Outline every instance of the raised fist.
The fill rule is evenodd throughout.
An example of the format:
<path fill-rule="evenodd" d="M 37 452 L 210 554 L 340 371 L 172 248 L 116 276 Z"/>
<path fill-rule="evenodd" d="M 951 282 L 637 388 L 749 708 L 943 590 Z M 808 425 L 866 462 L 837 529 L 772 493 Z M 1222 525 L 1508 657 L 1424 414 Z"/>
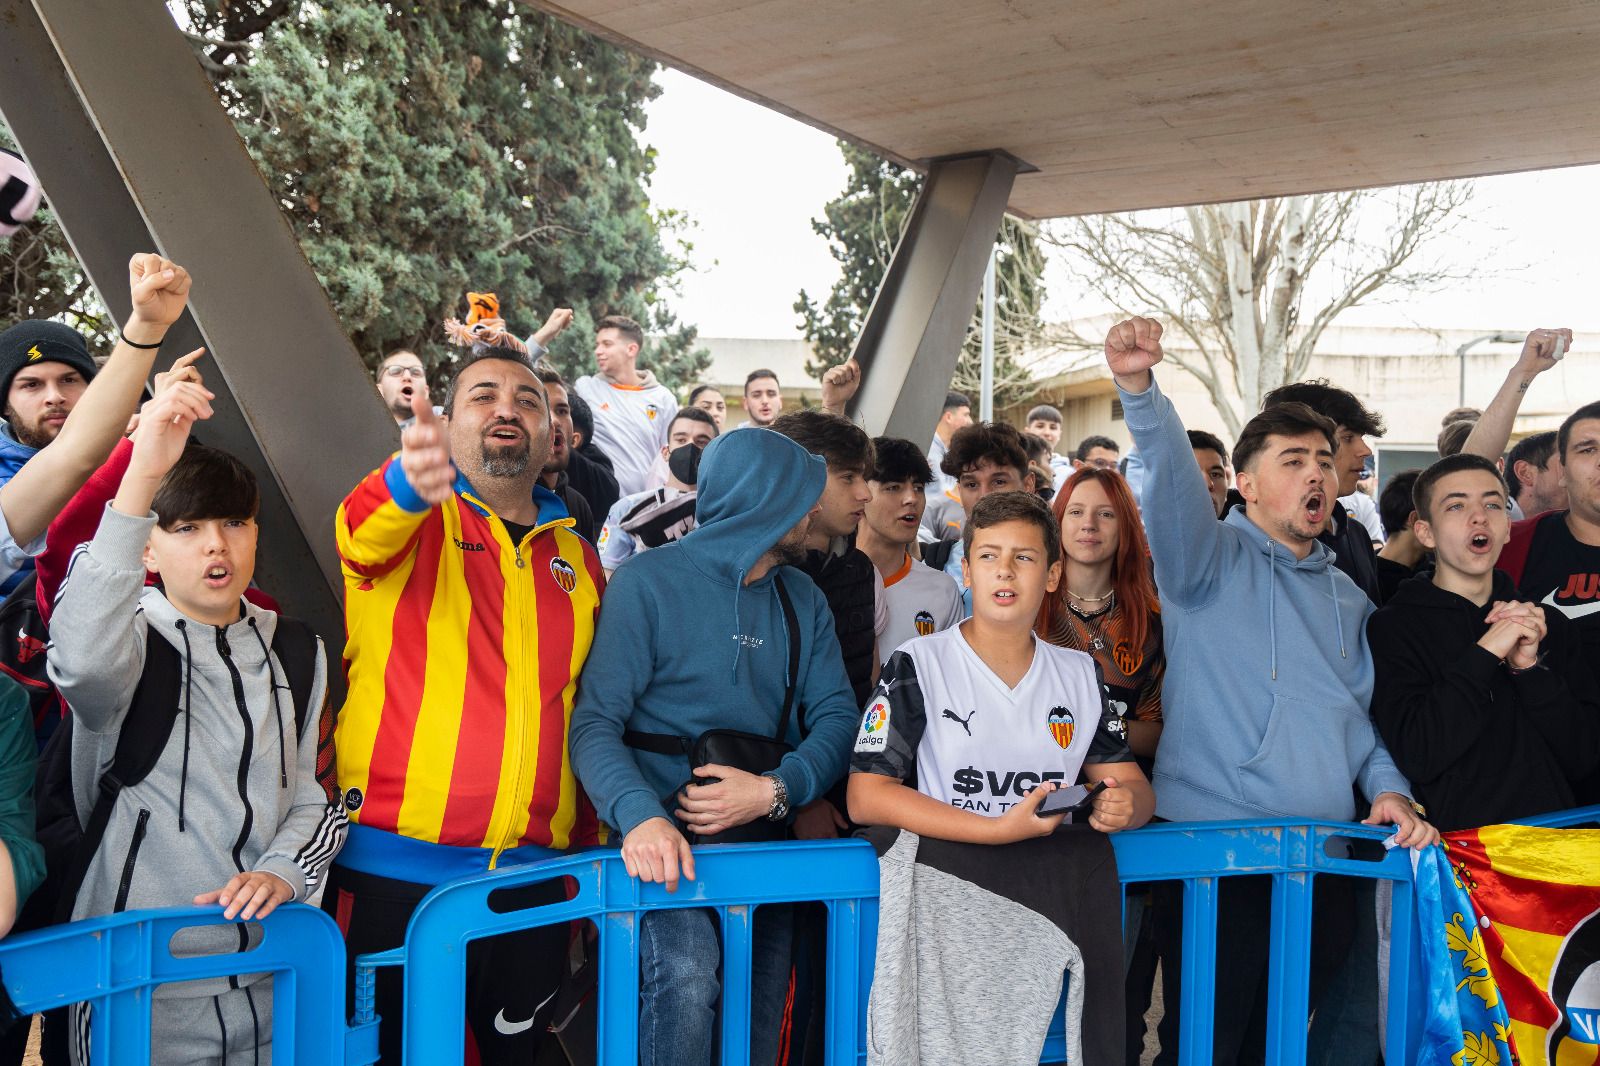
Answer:
<path fill-rule="evenodd" d="M 140 328 L 141 337 L 133 338 L 143 343 L 158 340 L 183 313 L 192 281 L 187 271 L 177 264 L 155 253 L 141 253 L 132 257 L 129 264 L 129 279 L 132 307 L 130 324 Z"/>
<path fill-rule="evenodd" d="M 1143 392 L 1149 385 L 1148 371 L 1163 359 L 1163 353 L 1160 341 L 1164 330 L 1158 321 L 1149 318 L 1135 317 L 1114 325 L 1108 333 L 1105 345 L 1106 362 L 1120 385 L 1130 392 Z"/>
<path fill-rule="evenodd" d="M 551 313 L 544 324 L 534 335 L 534 340 L 543 347 L 548 347 L 551 342 L 573 322 L 574 312 L 571 308 L 556 308 Z"/>

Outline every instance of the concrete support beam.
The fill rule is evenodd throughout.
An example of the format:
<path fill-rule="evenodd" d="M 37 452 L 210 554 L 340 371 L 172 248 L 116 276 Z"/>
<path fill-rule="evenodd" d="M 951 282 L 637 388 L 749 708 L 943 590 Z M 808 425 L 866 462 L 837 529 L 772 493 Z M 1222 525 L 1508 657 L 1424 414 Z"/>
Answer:
<path fill-rule="evenodd" d="M 173 328 L 157 362 L 158 370 L 200 343 L 211 353 L 202 366 L 218 398 L 215 417 L 200 430 L 202 438 L 237 454 L 256 471 L 263 490 L 258 582 L 322 634 L 334 662 L 343 638 L 339 575 L 332 530 L 333 513 L 344 494 L 397 444 L 396 431 L 318 281 L 189 47 L 160 0 L 0 0 L 0 107 L 101 298 L 119 320 L 127 315 L 126 261 L 136 251 L 155 249 L 187 266 L 195 279 L 188 315 Z"/>
<path fill-rule="evenodd" d="M 989 255 L 999 229 L 1019 164 L 1010 155 L 994 152 L 937 161 L 930 166 L 926 181 L 857 340 L 854 355 L 863 368 L 863 383 L 853 406 L 870 433 L 904 437 L 924 446 L 932 436 L 973 314 Z"/>

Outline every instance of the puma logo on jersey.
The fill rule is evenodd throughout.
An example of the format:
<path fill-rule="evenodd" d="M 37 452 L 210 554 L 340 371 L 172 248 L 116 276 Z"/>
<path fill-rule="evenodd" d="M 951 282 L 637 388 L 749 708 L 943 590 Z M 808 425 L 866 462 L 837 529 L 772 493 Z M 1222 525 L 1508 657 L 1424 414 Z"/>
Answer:
<path fill-rule="evenodd" d="M 944 709 L 941 716 L 955 722 L 960 725 L 968 736 L 971 737 L 970 722 L 976 713 L 976 709 L 970 712 L 965 719 L 957 715 L 952 710 Z"/>

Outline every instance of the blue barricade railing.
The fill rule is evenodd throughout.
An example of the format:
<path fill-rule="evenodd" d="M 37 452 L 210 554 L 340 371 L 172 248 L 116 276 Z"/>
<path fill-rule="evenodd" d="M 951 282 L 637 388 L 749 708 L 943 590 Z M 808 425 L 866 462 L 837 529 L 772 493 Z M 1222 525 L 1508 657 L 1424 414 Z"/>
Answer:
<path fill-rule="evenodd" d="M 15 1006 L 25 1014 L 82 1002 L 92 1004 L 91 1047 L 114 1050 L 103 1060 L 98 1049 L 94 1059 L 122 1066 L 146 1066 L 151 1060 L 151 995 L 157 985 L 262 972 L 272 973 L 274 1009 L 273 1040 L 280 1062 L 342 1065 L 346 1042 L 344 945 L 336 924 L 320 910 L 302 905 L 281 906 L 267 922 L 253 923 L 261 932 L 260 942 L 248 951 L 178 958 L 169 947 L 176 933 L 199 926 L 227 925 L 216 908 L 136 911 L 81 921 L 11 937 L 0 943 L 0 970 Z"/>
<path fill-rule="evenodd" d="M 722 1064 L 744 1066 L 748 1063 L 750 957 L 754 910 L 763 905 L 816 901 L 828 905 L 826 1044 L 830 1064 L 854 1061 L 865 1015 L 864 984 L 871 976 L 879 872 L 872 849 L 863 840 L 707 847 L 696 849 L 696 882 L 682 881 L 676 894 L 629 876 L 617 850 L 599 850 L 485 874 L 439 886 L 417 907 L 402 949 L 364 957 L 358 977 L 358 996 L 372 966 L 404 965 L 405 1062 L 449 1065 L 463 1062 L 464 1000 L 467 943 L 484 937 L 575 919 L 594 919 L 599 929 L 599 1061 L 606 1066 L 638 1062 L 639 923 L 645 913 L 690 906 L 715 910 L 723 933 Z M 577 891 L 565 902 L 498 914 L 490 904 L 492 892 L 561 879 L 575 881 Z"/>
<path fill-rule="evenodd" d="M 150 991 L 162 984 L 247 973 L 274 974 L 274 1052 L 278 1062 L 307 1066 L 362 1066 L 377 1059 L 371 988 L 375 967 L 403 965 L 406 1062 L 449 1065 L 463 1061 L 465 954 L 471 941 L 537 926 L 589 918 L 599 927 L 599 1062 L 632 1066 L 638 1054 L 639 922 L 652 911 L 693 906 L 715 911 L 723 933 L 722 1061 L 730 1066 L 748 1063 L 750 957 L 754 910 L 759 906 L 814 901 L 828 906 L 825 1036 L 828 1062 L 837 1066 L 863 1060 L 865 1015 L 876 939 L 878 876 L 873 850 L 861 840 L 697 848 L 697 882 L 683 882 L 676 895 L 628 876 L 617 851 L 596 850 L 468 878 L 438 887 L 416 909 L 403 948 L 362 958 L 357 978 L 357 1018 L 344 1024 L 344 946 L 331 919 L 313 908 L 290 904 L 261 924 L 261 941 L 248 952 L 175 958 L 169 949 L 173 936 L 185 928 L 224 923 L 214 908 L 132 912 L 20 935 L 0 941 L 0 970 L 15 1004 L 24 1014 L 82 1001 L 94 1004 L 93 1041 L 113 1050 L 110 1066 L 143 1066 L 150 1061 Z M 1161 824 L 1113 837 L 1123 883 L 1180 881 L 1184 888 L 1179 1060 L 1186 1066 L 1211 1059 L 1218 886 L 1227 877 L 1262 875 L 1273 881 L 1269 978 L 1268 1059 L 1285 1064 L 1304 1063 L 1315 878 L 1332 873 L 1393 883 L 1386 1060 L 1410 1063 L 1416 1056 L 1422 975 L 1408 852 L 1399 849 L 1368 859 L 1349 857 L 1348 840 L 1381 841 L 1387 831 L 1348 823 L 1241 823 Z M 490 896 L 501 891 L 559 879 L 576 887 L 566 902 L 500 911 Z M 1600 821 L 1600 806 L 1527 820 L 1527 824 L 1558 826 Z M 1059 1032 L 1046 1045 L 1044 1061 L 1062 1061 Z"/>

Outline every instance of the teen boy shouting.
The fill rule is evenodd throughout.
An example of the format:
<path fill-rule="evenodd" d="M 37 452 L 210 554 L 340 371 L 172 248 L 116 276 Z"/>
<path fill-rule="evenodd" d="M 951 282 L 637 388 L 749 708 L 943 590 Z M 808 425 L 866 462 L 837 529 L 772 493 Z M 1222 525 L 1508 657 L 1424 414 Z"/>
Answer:
<path fill-rule="evenodd" d="M 1389 750 L 1436 826 L 1445 831 L 1495 824 L 1576 806 L 1573 784 L 1594 767 L 1600 752 L 1600 697 L 1574 625 L 1558 611 L 1520 600 L 1509 576 L 1493 567 L 1511 532 L 1506 488 L 1493 461 L 1463 452 L 1435 463 L 1417 478 L 1413 496 L 1416 538 L 1435 558 L 1434 572 L 1402 583 L 1391 602 L 1368 620 L 1376 677 L 1371 713 Z"/>
<path fill-rule="evenodd" d="M 988 495 L 974 506 L 964 533 L 964 575 L 973 595 L 972 617 L 953 629 L 912 639 L 892 654 L 858 732 L 848 789 L 850 816 L 859 823 L 897 828 L 930 840 L 1004 845 L 1052 834 L 1065 816 L 1039 817 L 1038 807 L 1054 788 L 1083 780 L 1107 785 L 1094 800 L 1087 824 L 1105 834 L 1145 824 L 1154 812 L 1153 792 L 1128 749 L 1122 720 L 1107 711 L 1101 673 L 1088 655 L 1039 641 L 1032 630 L 1045 594 L 1057 588 L 1062 570 L 1059 526 L 1049 508 L 1032 493 L 1008 492 Z M 1010 1002 L 993 1014 L 959 996 L 942 1005 L 921 1001 L 914 1034 L 903 1034 L 922 1048 L 923 1061 L 1036 1061 L 1060 990 L 1064 958 L 1033 939 L 1026 948 L 989 936 L 988 908 L 962 914 L 954 924 L 991 945 L 971 965 L 979 972 L 992 962 L 1011 993 Z M 1091 1010 L 1078 998 L 1083 1054 L 1072 1061 L 1110 1062 L 1121 1056 L 1123 1039 L 1121 1013 L 1122 955 L 1115 920 L 1122 898 L 1113 873 L 1099 882 L 1086 877 L 1074 906 L 1099 907 L 1108 920 L 1092 922 L 1106 943 L 1074 945 L 1087 969 L 1072 981 L 1076 998 L 1087 988 Z M 876 982 L 869 1029 L 874 1045 L 888 1047 L 884 1026 L 899 1028 L 903 1011 L 890 1007 Z M 1057 898 L 1077 879 L 1051 876 Z M 1039 979 L 1017 988 L 1011 979 L 1025 969 Z M 987 872 L 1004 868 L 1008 853 L 995 853 Z M 931 967 L 919 960 L 920 974 L 899 981 L 918 985 Z M 978 972 L 962 974 L 967 988 L 985 983 Z M 896 910 L 886 899 L 884 928 L 890 928 Z M 1004 894 L 1025 894 L 1028 885 L 1014 884 Z M 899 840 L 883 860 L 885 864 L 901 849 Z M 879 945 L 892 952 L 893 933 Z"/>
<path fill-rule="evenodd" d="M 145 778 L 121 788 L 76 897 L 73 920 L 142 908 L 218 904 L 227 919 L 262 920 L 283 902 L 317 900 L 346 832 L 346 812 L 332 776 L 332 716 L 325 703 L 326 664 L 320 642 L 306 649 L 311 684 L 305 708 L 295 706 L 290 672 L 273 638 L 287 621 L 242 599 L 254 573 L 259 495 L 254 476 L 236 458 L 211 448 L 186 446 L 193 422 L 210 417 L 212 395 L 196 382 L 182 380 L 145 405 L 126 472 L 91 541 L 78 549 L 52 614 L 48 672 L 73 713 L 72 787 L 80 819 L 95 808 L 123 730 L 151 727 L 144 679 L 171 675 L 176 704 L 165 745 Z M 273 1033 L 271 983 L 254 976 L 163 985 L 152 999 L 151 1058 L 160 1062 L 234 1061 L 237 1055 L 269 1060 Z M 206 954 L 241 950 L 240 931 L 213 926 L 181 935 L 182 949 Z M 72 1061 L 87 1063 L 87 1014 L 79 1013 Z M 145 586 L 145 571 L 160 574 L 161 587 Z M 171 659 L 164 676 L 157 668 L 157 654 Z"/>

